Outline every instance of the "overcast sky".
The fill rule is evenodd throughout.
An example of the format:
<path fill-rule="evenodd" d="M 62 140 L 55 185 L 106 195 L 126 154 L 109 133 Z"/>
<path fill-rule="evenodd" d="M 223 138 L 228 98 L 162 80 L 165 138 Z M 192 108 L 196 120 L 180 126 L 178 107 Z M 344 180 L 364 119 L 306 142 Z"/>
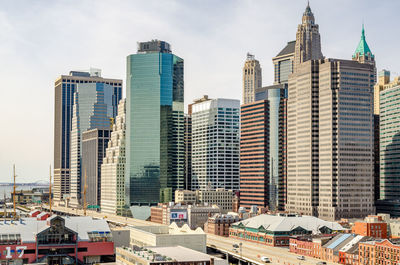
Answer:
<path fill-rule="evenodd" d="M 212 98 L 220 97 L 241 99 L 242 68 L 248 51 L 254 54 L 261 64 L 263 72 L 263 85 L 270 85 L 273 81 L 272 58 L 290 41 L 295 39 L 296 30 L 307 3 L 301 0 L 200 0 L 196 1 L 188 0 L 175 1 L 171 0 L 112 1 L 93 0 L 37 1 L 0 0 L 0 137 L 2 141 L 0 152 L 0 182 L 11 181 L 13 162 L 17 167 L 18 181 L 27 182 L 48 179 L 48 168 L 53 162 L 54 81 L 60 74 L 67 74 L 71 70 L 82 70 L 92 67 L 101 68 L 103 77 L 123 79 L 125 86 L 126 70 L 126 56 L 136 52 L 137 42 L 155 39 L 164 40 L 172 44 L 173 53 L 185 59 L 185 105 L 207 93 Z M 320 29 L 324 57 L 350 59 L 360 39 L 361 25 L 364 20 L 367 41 L 377 61 L 378 71 L 383 68 L 391 70 L 393 75 L 400 71 L 398 35 L 400 0 L 311 0 L 310 5 Z"/>

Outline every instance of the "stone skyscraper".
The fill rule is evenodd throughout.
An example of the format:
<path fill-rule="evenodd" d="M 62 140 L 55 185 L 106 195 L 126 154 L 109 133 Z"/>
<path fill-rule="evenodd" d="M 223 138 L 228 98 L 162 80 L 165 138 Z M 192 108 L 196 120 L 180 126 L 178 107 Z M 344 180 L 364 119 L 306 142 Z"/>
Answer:
<path fill-rule="evenodd" d="M 300 64 L 309 60 L 318 60 L 323 58 L 321 50 L 321 43 L 319 31 L 319 26 L 315 23 L 315 19 L 310 7 L 308 4 L 302 18 L 302 24 L 298 25 L 296 36 L 296 40 L 294 58 L 294 67 L 295 71 Z"/>
<path fill-rule="evenodd" d="M 115 108 L 113 112 L 113 117 L 115 117 L 117 113 L 117 109 L 116 107 L 122 95 L 122 80 L 101 78 L 101 71 L 97 69 L 92 69 L 87 72 L 75 71 L 71 71 L 69 75 L 63 75 L 56 79 L 55 84 L 55 95 L 54 140 L 54 200 L 58 202 L 64 199 L 68 199 L 70 195 L 70 169 L 71 164 L 70 153 L 71 141 L 70 137 L 72 126 L 72 122 L 74 99 L 74 93 L 79 85 L 94 83 L 102 83 L 113 86 L 114 91 L 114 95 L 116 95 L 113 99 Z"/>
<path fill-rule="evenodd" d="M 262 84 L 262 71 L 258 60 L 255 59 L 254 55 L 252 55 L 248 53 L 246 61 L 243 70 L 243 95 L 242 104 L 246 104 L 251 103 L 255 101 L 255 97 L 256 89 L 261 88 Z"/>
<path fill-rule="evenodd" d="M 129 214 L 125 202 L 125 179 L 126 157 L 126 141 L 125 137 L 126 133 L 126 100 L 124 99 L 120 101 L 118 108 L 118 115 L 115 120 L 106 152 L 101 169 L 101 211 L 107 213 L 121 215 L 125 215 Z"/>
<path fill-rule="evenodd" d="M 126 156 L 127 162 L 126 171 L 127 203 L 135 206 L 133 215 L 138 218 L 148 218 L 144 215 L 140 216 L 134 214 L 145 210 L 147 215 L 151 214 L 149 206 L 159 203 L 171 201 L 175 189 L 185 189 L 184 175 L 184 60 L 173 54 L 170 49 L 170 45 L 166 42 L 157 40 L 139 43 L 137 53 L 127 56 L 127 107 Z"/>

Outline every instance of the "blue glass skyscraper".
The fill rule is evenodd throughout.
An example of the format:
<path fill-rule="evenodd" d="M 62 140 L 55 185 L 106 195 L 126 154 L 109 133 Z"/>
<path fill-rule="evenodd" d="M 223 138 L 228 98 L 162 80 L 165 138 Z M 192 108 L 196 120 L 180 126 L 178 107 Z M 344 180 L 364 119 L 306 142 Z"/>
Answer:
<path fill-rule="evenodd" d="M 183 59 L 172 54 L 168 43 L 162 41 L 155 40 L 138 44 L 138 53 L 127 56 L 127 117 L 126 156 L 127 160 L 126 177 L 126 200 L 130 205 L 143 206 L 149 206 L 161 202 L 171 201 L 174 190 L 184 188 L 184 98 Z"/>

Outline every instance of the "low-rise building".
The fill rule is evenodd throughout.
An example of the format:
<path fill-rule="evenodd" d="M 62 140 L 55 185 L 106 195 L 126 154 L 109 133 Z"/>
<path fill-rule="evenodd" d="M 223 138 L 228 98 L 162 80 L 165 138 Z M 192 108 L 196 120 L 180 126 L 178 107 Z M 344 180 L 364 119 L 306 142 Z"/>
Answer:
<path fill-rule="evenodd" d="M 165 247 L 181 245 L 191 249 L 205 253 L 206 251 L 206 235 L 202 229 L 198 228 L 195 230 L 190 229 L 188 225 L 183 225 L 182 227 L 178 227 L 174 222 L 170 226 L 143 226 L 131 227 L 129 228 L 130 238 L 130 247 L 135 247 L 133 246 L 142 247 L 154 246 L 159 247 Z"/>
<path fill-rule="evenodd" d="M 158 206 L 151 207 L 151 221 L 162 224 L 168 225 L 174 222 L 179 226 L 186 224 L 188 224 L 191 229 L 195 229 L 199 227 L 204 228 L 204 225 L 207 221 L 209 214 L 220 213 L 221 211 L 219 207 L 215 205 L 211 206 L 197 205 L 175 204 L 171 202 L 167 204 L 160 203 Z"/>
<path fill-rule="evenodd" d="M 352 233 L 364 236 L 369 236 L 371 237 L 384 239 L 387 238 L 387 223 L 383 221 L 381 217 L 379 216 L 369 216 L 364 219 L 364 221 L 361 221 L 355 222 L 352 228 Z"/>
<path fill-rule="evenodd" d="M 310 236 L 299 236 L 291 238 L 290 239 L 289 251 L 296 254 L 315 258 L 319 258 L 321 257 L 321 253 L 322 245 L 323 245 L 331 239 L 332 239 L 333 235 L 322 235 L 312 236 L 308 235 Z"/>
<path fill-rule="evenodd" d="M 139 264 L 144 265 L 157 265 L 161 264 L 166 265 L 214 265 L 228 265 L 228 261 L 208 255 L 207 254 L 190 249 L 180 246 L 175 246 L 173 247 L 150 247 L 143 249 L 117 248 L 116 253 L 116 263 L 119 265 L 135 265 Z"/>
<path fill-rule="evenodd" d="M 0 264 L 7 264 L 12 260 L 13 264 L 32 263 L 61 264 L 90 264 L 114 260 L 114 246 L 110 230 L 106 220 L 98 219 L 92 219 L 92 217 L 63 217 L 54 215 L 46 220 L 39 220 L 36 218 L 24 218 L 17 221 L 4 221 L 0 222 Z"/>
<path fill-rule="evenodd" d="M 229 237 L 242 239 L 248 241 L 274 246 L 289 246 L 289 241 L 292 236 L 300 235 L 323 234 L 329 234 L 345 230 L 342 226 L 335 222 L 324 221 L 324 220 L 311 216 L 303 216 L 292 214 L 283 214 L 273 215 L 263 214 L 232 224 L 229 230 Z"/>
<path fill-rule="evenodd" d="M 400 264 L 400 242 L 396 240 L 381 239 L 383 240 L 377 240 L 360 243 L 359 248 L 359 256 L 358 265 L 375 265 L 386 264 L 384 265 Z"/>
<path fill-rule="evenodd" d="M 232 190 L 226 190 L 222 188 L 218 188 L 214 190 L 209 189 L 192 191 L 188 190 L 175 190 L 175 203 L 190 204 L 214 205 L 216 205 L 221 209 L 222 213 L 227 213 L 228 211 L 232 211 L 233 207 L 233 202 L 234 194 Z"/>
<path fill-rule="evenodd" d="M 19 204 L 25 205 L 27 204 L 31 204 L 35 203 L 36 204 L 47 203 L 49 199 L 49 188 L 47 187 L 39 187 L 29 190 L 17 190 L 15 194 L 16 203 Z M 12 192 L 11 197 L 12 201 L 14 196 L 14 195 Z"/>
<path fill-rule="evenodd" d="M 240 220 L 238 216 L 239 215 L 221 214 L 215 214 L 209 217 L 204 230 L 207 233 L 222 236 L 228 237 L 229 235 L 229 227 L 230 227 L 232 223 L 238 222 Z"/>

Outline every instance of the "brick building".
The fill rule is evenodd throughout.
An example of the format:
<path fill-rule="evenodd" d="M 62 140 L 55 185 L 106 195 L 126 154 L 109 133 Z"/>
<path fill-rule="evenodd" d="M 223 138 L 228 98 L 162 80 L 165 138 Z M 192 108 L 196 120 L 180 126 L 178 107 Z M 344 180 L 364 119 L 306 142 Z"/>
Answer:
<path fill-rule="evenodd" d="M 231 224 L 239 221 L 239 217 L 237 216 L 222 214 L 215 214 L 209 217 L 207 222 L 205 225 L 205 232 L 211 234 L 228 237 L 229 235 L 229 228 Z"/>

